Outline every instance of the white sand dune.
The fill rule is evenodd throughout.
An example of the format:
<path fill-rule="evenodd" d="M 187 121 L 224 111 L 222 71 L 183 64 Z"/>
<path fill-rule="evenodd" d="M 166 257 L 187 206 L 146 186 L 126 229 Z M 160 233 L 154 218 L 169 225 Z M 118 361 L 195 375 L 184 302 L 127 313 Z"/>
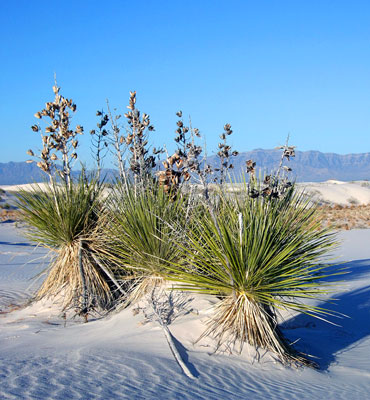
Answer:
<path fill-rule="evenodd" d="M 301 183 L 297 186 L 304 188 L 305 191 L 313 195 L 318 201 L 344 205 L 365 205 L 370 204 L 370 183 L 365 181 L 351 182 L 346 182 L 331 180 L 330 181 L 315 183 Z"/>
<path fill-rule="evenodd" d="M 33 189 L 34 188 L 45 190 L 48 186 L 48 184 L 43 182 L 41 183 L 24 184 L 14 185 L 1 185 L 0 187 L 7 192 L 7 191 L 12 192 L 16 192 L 22 190 L 28 191 Z"/>
<path fill-rule="evenodd" d="M 256 353 L 246 345 L 241 355 L 214 354 L 214 343 L 209 339 L 193 344 L 203 329 L 211 302 L 207 297 L 195 297 L 191 304 L 192 312 L 175 320 L 170 328 L 184 360 L 196 379 L 192 380 L 185 376 L 172 355 L 161 329 L 153 321 L 143 325 L 144 318 L 142 312 L 135 315 L 130 309 L 84 324 L 75 320 L 64 322 L 56 308 L 46 303 L 36 303 L 23 309 L 0 315 L 0 399 L 216 399 L 367 399 L 370 392 L 370 283 L 370 230 L 353 230 L 339 233 L 343 243 L 336 254 L 349 270 L 344 283 L 334 289 L 335 304 L 326 304 L 329 308 L 347 314 L 350 318 L 334 319 L 340 326 L 330 324 L 302 315 L 291 316 L 282 326 L 284 332 L 296 345 L 299 350 L 319 357 L 320 371 L 305 369 L 297 370 L 284 367 L 263 351 L 259 352 L 260 361 L 256 361 Z M 29 277 L 40 271 L 42 263 L 33 260 L 46 254 L 42 250 L 28 245 L 13 224 L 0 224 L 0 296 L 4 297 L 0 309 L 7 303 L 22 300 L 22 294 L 29 284 Z M 15 293 L 14 298 L 6 298 L 9 293 Z"/>
<path fill-rule="evenodd" d="M 297 183 L 298 187 L 303 189 L 307 192 L 314 195 L 315 198 L 320 201 L 336 204 L 349 205 L 353 204 L 357 205 L 364 204 L 370 204 L 370 182 L 364 181 L 345 182 L 336 180 L 329 180 L 325 182 L 315 182 Z M 7 185 L 0 186 L 4 191 L 15 192 L 21 190 L 30 190 L 34 187 L 44 189 L 47 187 L 47 183 L 40 183 L 38 184 Z"/>

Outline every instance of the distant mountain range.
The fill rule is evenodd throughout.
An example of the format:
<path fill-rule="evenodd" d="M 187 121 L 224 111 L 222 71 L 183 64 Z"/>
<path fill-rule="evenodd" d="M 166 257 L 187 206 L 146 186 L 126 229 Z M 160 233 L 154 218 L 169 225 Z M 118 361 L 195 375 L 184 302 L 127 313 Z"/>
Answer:
<path fill-rule="evenodd" d="M 292 174 L 298 182 L 319 182 L 331 179 L 346 181 L 357 180 L 370 180 L 370 153 L 353 154 L 341 155 L 333 153 L 324 153 L 317 151 L 296 151 L 296 156 L 289 161 L 285 161 L 284 164 L 292 168 Z M 241 171 L 245 170 L 245 162 L 250 159 L 256 162 L 256 168 L 268 173 L 277 169 L 281 158 L 281 150 L 270 150 L 256 149 L 256 150 L 241 153 L 233 159 L 234 169 L 236 176 Z M 216 155 L 209 158 L 212 165 L 215 161 Z"/>
<path fill-rule="evenodd" d="M 296 156 L 284 164 L 291 166 L 293 171 L 292 173 L 298 182 L 318 182 L 332 179 L 345 181 L 358 180 L 370 180 L 370 153 L 353 154 L 341 155 L 333 153 L 322 153 L 318 151 L 296 151 Z M 0 185 L 8 185 L 30 183 L 43 181 L 45 176 L 34 163 L 28 164 L 25 162 L 10 162 L 6 163 L 0 163 Z M 281 151 L 277 150 L 269 150 L 257 149 L 252 151 L 240 153 L 237 157 L 233 157 L 234 172 L 237 177 L 245 168 L 245 162 L 250 159 L 256 162 L 256 167 L 267 173 L 277 169 L 281 155 Z M 216 166 L 217 162 L 217 156 L 212 156 L 207 159 L 210 164 Z M 107 173 L 111 177 L 115 172 L 111 170 L 105 170 L 103 174 Z"/>

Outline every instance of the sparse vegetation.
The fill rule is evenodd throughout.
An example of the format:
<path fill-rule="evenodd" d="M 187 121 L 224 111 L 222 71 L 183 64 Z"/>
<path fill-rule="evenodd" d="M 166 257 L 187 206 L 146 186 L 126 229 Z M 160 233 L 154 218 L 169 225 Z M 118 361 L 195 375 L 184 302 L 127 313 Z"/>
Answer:
<path fill-rule="evenodd" d="M 322 206 L 318 208 L 317 218 L 321 220 L 323 226 L 330 226 L 335 229 L 342 230 L 369 228 L 370 226 L 370 205 L 356 205 L 344 206 L 339 204 L 332 206 Z"/>

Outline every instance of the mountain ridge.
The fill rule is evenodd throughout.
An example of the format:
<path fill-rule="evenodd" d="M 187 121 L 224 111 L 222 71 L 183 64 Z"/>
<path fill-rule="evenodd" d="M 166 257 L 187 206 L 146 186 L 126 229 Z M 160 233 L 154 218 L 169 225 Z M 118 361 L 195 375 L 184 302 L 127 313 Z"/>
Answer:
<path fill-rule="evenodd" d="M 330 179 L 346 181 L 357 180 L 370 180 L 370 152 L 366 153 L 355 153 L 342 155 L 334 153 L 325 153 L 314 150 L 307 151 L 296 151 L 296 156 L 288 161 L 283 162 L 292 168 L 292 174 L 297 182 L 316 182 L 325 181 Z M 255 150 L 239 153 L 237 157 L 232 157 L 231 161 L 234 166 L 233 174 L 238 177 L 245 169 L 245 162 L 250 159 L 256 162 L 257 173 L 269 173 L 277 169 L 281 158 L 281 150 L 271 149 L 255 149 Z M 6 185 L 23 184 L 28 183 L 45 181 L 45 176 L 34 163 L 29 164 L 25 162 L 10 162 L 6 163 L 0 163 L 0 185 Z M 217 168 L 218 162 L 216 154 L 208 157 L 207 162 Z M 106 168 L 103 172 L 103 176 L 107 174 L 110 176 L 114 175 L 114 170 Z"/>

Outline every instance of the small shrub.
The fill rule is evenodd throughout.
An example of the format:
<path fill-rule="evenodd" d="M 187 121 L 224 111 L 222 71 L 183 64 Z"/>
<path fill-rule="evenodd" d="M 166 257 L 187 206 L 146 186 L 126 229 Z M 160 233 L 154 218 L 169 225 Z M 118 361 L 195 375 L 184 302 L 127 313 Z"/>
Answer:
<path fill-rule="evenodd" d="M 31 191 L 19 191 L 17 204 L 22 214 L 22 220 L 27 223 L 26 233 L 27 237 L 37 243 L 52 250 L 52 259 L 47 276 L 36 296 L 37 300 L 44 297 L 55 298 L 59 295 L 63 295 L 62 308 L 65 309 L 76 305 L 76 298 L 81 300 L 81 304 L 85 302 L 83 314 L 87 314 L 87 308 L 95 306 L 105 309 L 112 307 L 115 296 L 113 283 L 106 270 L 110 271 L 110 275 L 114 275 L 109 263 L 105 262 L 106 243 L 104 233 L 99 230 L 98 224 L 99 218 L 102 218 L 101 187 L 95 180 L 87 181 L 82 176 L 79 181 L 68 185 L 64 183 L 59 185 L 47 186 L 47 190 L 42 190 L 36 184 Z M 78 257 L 82 257 L 83 272 Z M 82 301 L 81 296 L 87 298 Z"/>
<path fill-rule="evenodd" d="M 316 218 L 316 208 L 291 188 L 280 198 L 250 198 L 247 186 L 243 197 L 233 198 L 220 193 L 220 202 L 214 219 L 205 208 L 204 215 L 190 230 L 186 244 L 177 243 L 183 252 L 182 262 L 169 268 L 172 275 L 172 279 L 181 283 L 179 288 L 212 295 L 220 299 L 203 335 L 211 335 L 217 339 L 219 346 L 226 344 L 236 346 L 240 351 L 245 341 L 256 347 L 262 347 L 274 352 L 283 364 L 316 365 L 292 347 L 284 337 L 278 326 L 276 315 L 276 309 L 285 308 L 320 317 L 331 314 L 322 308 L 305 304 L 301 300 L 320 297 L 327 293 L 327 289 L 321 280 L 327 273 L 325 265 L 318 265 L 318 259 L 330 251 L 335 244 L 334 236 L 329 229 L 322 228 Z"/>
<path fill-rule="evenodd" d="M 358 205 L 359 204 L 358 200 L 353 197 L 348 198 L 347 200 L 351 205 L 352 206 Z"/>
<path fill-rule="evenodd" d="M 171 262 L 179 262 L 180 250 L 176 244 L 176 240 L 184 234 L 182 228 L 185 224 L 187 207 L 187 196 L 183 195 L 174 197 L 167 193 L 163 188 L 153 181 L 148 181 L 142 190 L 137 190 L 136 186 L 131 182 L 122 183 L 116 187 L 109 200 L 108 206 L 110 210 L 111 220 L 107 227 L 110 243 L 115 262 L 126 270 L 131 272 L 127 274 L 133 284 L 132 291 L 129 301 L 134 301 L 158 285 L 162 284 L 167 277 L 166 265 Z"/>

